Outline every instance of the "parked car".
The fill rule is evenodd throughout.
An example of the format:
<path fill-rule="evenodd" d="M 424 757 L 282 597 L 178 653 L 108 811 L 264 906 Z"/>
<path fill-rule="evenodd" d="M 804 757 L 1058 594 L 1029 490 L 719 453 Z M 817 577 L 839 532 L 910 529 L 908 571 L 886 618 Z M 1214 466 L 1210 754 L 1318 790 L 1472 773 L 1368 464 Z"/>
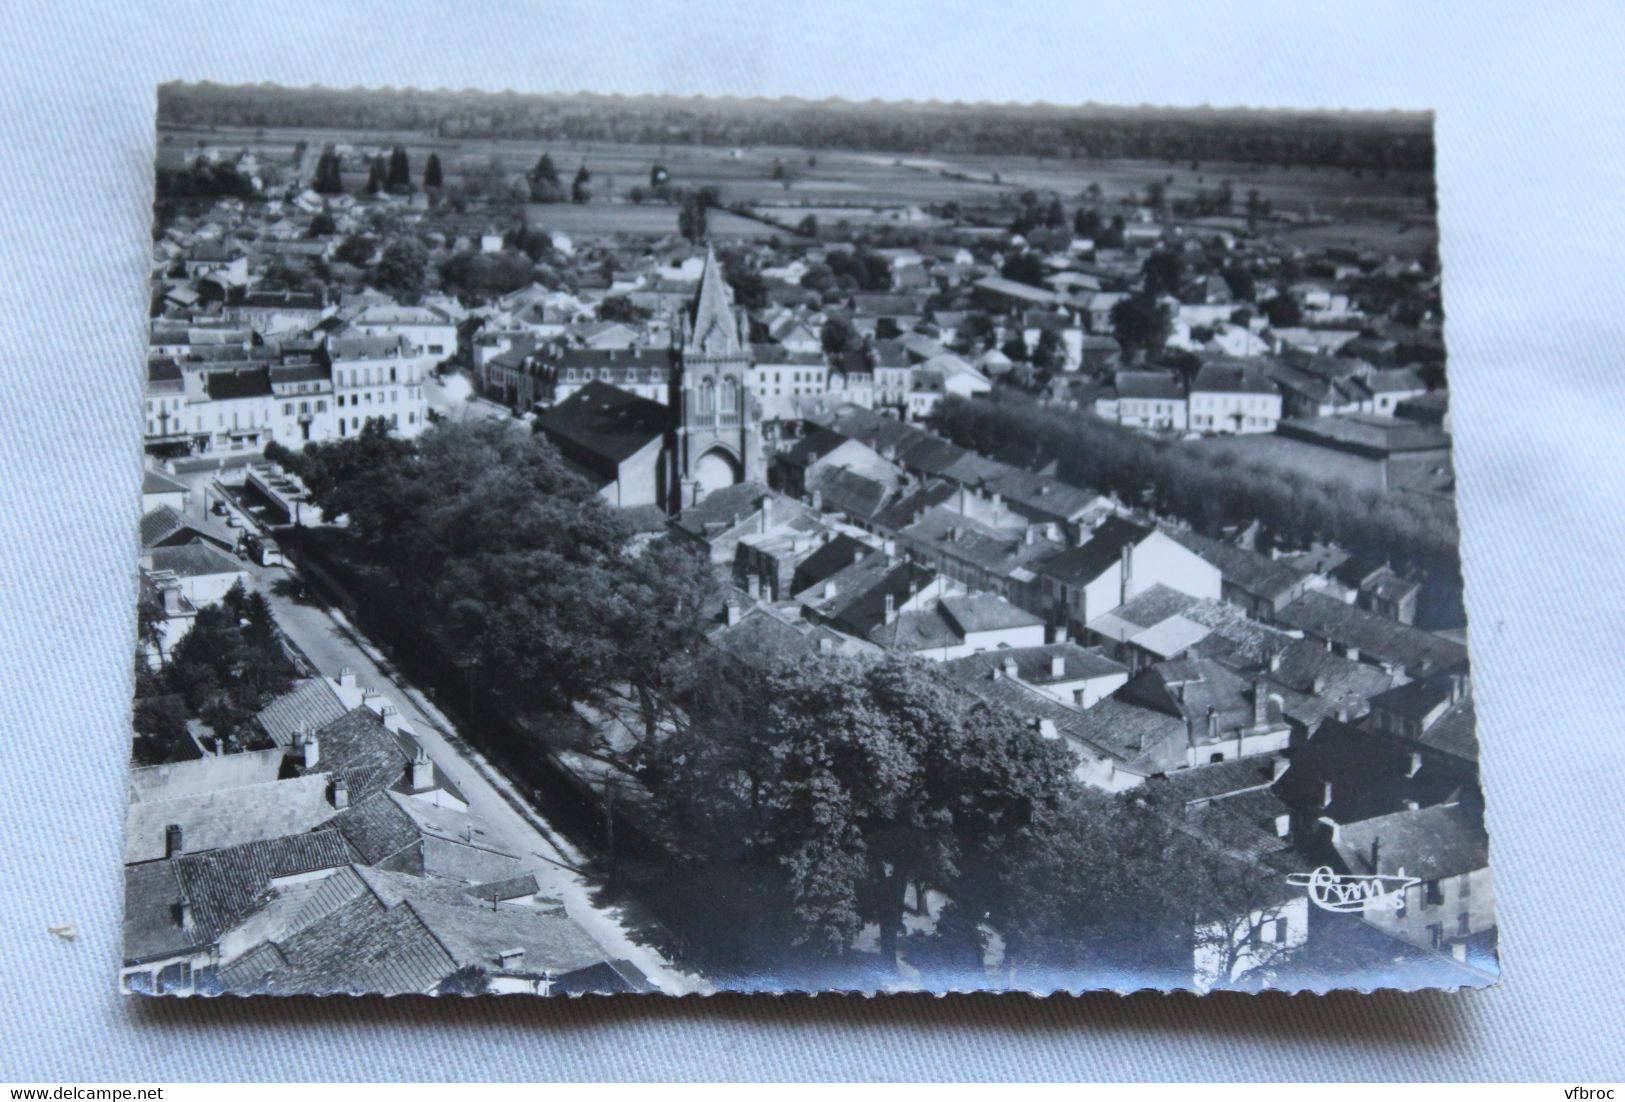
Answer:
<path fill-rule="evenodd" d="M 278 544 L 272 539 L 255 535 L 247 538 L 245 544 L 249 556 L 261 566 L 285 566 L 286 562 Z"/>

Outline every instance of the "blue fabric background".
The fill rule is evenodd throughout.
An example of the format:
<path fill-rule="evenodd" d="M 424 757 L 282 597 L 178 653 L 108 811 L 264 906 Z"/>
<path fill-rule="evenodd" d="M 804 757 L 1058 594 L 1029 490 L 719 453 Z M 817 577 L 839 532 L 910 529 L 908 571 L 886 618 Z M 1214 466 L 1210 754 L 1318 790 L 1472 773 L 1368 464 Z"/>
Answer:
<path fill-rule="evenodd" d="M 1592 5 L 1233 2 L 1199 9 L 1145 1 L 1108 11 L 1074 5 L 854 4 L 360 3 L 119 3 L 12 1 L 0 23 L 0 716 L 0 1078 L 50 1080 L 623 1078 L 1294 1078 L 1617 1079 L 1625 1068 L 1618 833 L 1625 719 L 1620 550 L 1625 274 L 1621 264 L 1625 6 Z M 156 82 L 176 78 L 328 84 L 1031 101 L 1436 108 L 1443 253 L 1475 675 L 1504 946 L 1504 987 L 1460 996 L 953 998 L 510 1001 L 248 1000 L 139 1001 L 115 995 L 121 897 L 119 858 L 133 612 L 140 390 Z M 58 921 L 78 926 L 73 943 L 46 932 Z"/>

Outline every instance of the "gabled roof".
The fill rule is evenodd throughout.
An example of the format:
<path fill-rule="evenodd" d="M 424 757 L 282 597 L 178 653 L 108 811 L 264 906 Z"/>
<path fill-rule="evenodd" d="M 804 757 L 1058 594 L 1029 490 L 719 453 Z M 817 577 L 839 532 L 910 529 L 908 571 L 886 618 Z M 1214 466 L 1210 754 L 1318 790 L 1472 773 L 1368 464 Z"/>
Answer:
<path fill-rule="evenodd" d="M 598 381 L 586 384 L 564 401 L 538 416 L 536 426 L 564 450 L 573 450 L 576 458 L 615 467 L 665 435 L 671 421 L 671 411 L 661 404 Z"/>
<path fill-rule="evenodd" d="M 194 919 L 208 942 L 212 941 L 262 905 L 265 891 L 275 879 L 347 865 L 352 858 L 342 836 L 335 830 L 323 829 L 172 858 L 187 901 L 192 904 Z"/>
<path fill-rule="evenodd" d="M 187 492 L 189 488 L 187 484 L 162 471 L 147 467 L 143 472 L 142 493 L 149 495 L 153 494 L 182 493 Z"/>
<path fill-rule="evenodd" d="M 148 549 L 167 544 L 182 544 L 196 538 L 203 538 L 225 547 L 234 547 L 238 541 L 236 531 L 213 520 L 184 516 L 168 505 L 160 505 L 143 516 L 140 525 L 141 547 Z"/>
<path fill-rule="evenodd" d="M 1393 874 L 1402 868 L 1407 876 L 1430 880 L 1470 873 L 1488 867 L 1488 838 L 1481 820 L 1458 803 L 1446 803 L 1344 824 L 1333 846 L 1351 874 Z"/>
<path fill-rule="evenodd" d="M 1440 636 L 1367 611 L 1317 591 L 1309 591 L 1296 599 L 1277 612 L 1277 618 L 1284 626 L 1303 630 L 1322 639 L 1329 639 L 1346 647 L 1357 647 L 1362 654 L 1402 666 L 1414 675 L 1458 666 L 1466 660 L 1466 649 L 1460 644 Z"/>
<path fill-rule="evenodd" d="M 1071 584 L 1087 584 L 1115 565 L 1120 559 L 1124 548 L 1137 545 L 1150 536 L 1155 529 L 1113 515 L 1095 529 L 1083 545 L 1063 551 L 1036 565 L 1037 572 Z"/>
<path fill-rule="evenodd" d="M 352 803 L 358 802 L 373 793 L 402 782 L 411 759 L 400 738 L 386 727 L 381 719 L 366 706 L 359 706 L 317 731 L 318 757 L 316 769 L 346 782 Z"/>
<path fill-rule="evenodd" d="M 214 545 L 201 540 L 194 540 L 186 544 L 156 546 L 148 551 L 154 571 L 170 571 L 180 578 L 211 577 L 232 574 L 247 574 L 246 568 L 237 560 L 217 549 Z"/>
<path fill-rule="evenodd" d="M 698 502 L 684 509 L 673 521 L 676 526 L 693 535 L 703 538 L 711 534 L 716 525 L 730 528 L 755 515 L 762 509 L 764 501 L 779 497 L 766 486 L 751 480 L 713 490 Z M 776 504 L 782 504 L 782 515 L 786 517 L 805 508 L 790 498 L 782 498 Z"/>
<path fill-rule="evenodd" d="M 328 778 L 321 773 L 302 777 L 192 793 L 171 798 L 133 801 L 127 807 L 124 839 L 126 864 L 165 858 L 168 826 L 180 826 L 186 853 L 202 852 L 303 833 L 321 824 L 335 813 L 328 797 Z"/>
<path fill-rule="evenodd" d="M 1305 573 L 1283 562 L 1220 540 L 1211 539 L 1188 529 L 1163 526 L 1164 533 L 1217 568 L 1224 581 L 1251 595 L 1274 601 L 1304 587 L 1309 577 Z"/>
<path fill-rule="evenodd" d="M 952 660 L 947 664 L 950 671 L 962 670 L 972 676 L 1003 669 L 1007 661 L 1016 663 L 1016 677 L 1030 684 L 1041 685 L 1082 680 L 1091 680 L 1128 674 L 1127 667 L 1095 651 L 1070 642 L 1034 646 L 1003 648 L 981 652 Z M 1059 658 L 1061 666 L 1060 675 L 1056 675 L 1055 662 Z"/>
<path fill-rule="evenodd" d="M 259 726 L 276 746 L 285 747 L 292 744 L 294 733 L 302 727 L 308 731 L 316 731 L 343 717 L 347 711 L 334 690 L 325 678 L 314 677 L 297 680 L 289 691 L 270 702 L 255 717 Z"/>

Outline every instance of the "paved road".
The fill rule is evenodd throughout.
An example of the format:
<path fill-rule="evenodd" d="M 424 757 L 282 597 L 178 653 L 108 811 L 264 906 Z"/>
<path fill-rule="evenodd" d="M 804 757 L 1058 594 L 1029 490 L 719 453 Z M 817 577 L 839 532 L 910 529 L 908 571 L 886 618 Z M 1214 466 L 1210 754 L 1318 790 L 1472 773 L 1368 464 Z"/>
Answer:
<path fill-rule="evenodd" d="M 362 688 L 375 688 L 395 705 L 443 776 L 465 796 L 472 814 L 484 820 L 524 862 L 523 871 L 534 873 L 544 893 L 562 899 L 568 914 L 614 958 L 632 962 L 663 992 L 678 994 L 710 990 L 704 979 L 678 970 L 655 950 L 637 941 L 621 908 L 601 906 L 592 899 L 599 885 L 576 870 L 582 862 L 581 855 L 520 797 L 514 786 L 458 735 L 453 725 L 425 696 L 403 680 L 382 653 L 349 624 L 342 614 L 297 596 L 302 584 L 294 571 L 279 567 L 266 568 L 247 562 L 254 586 L 266 596 L 284 633 L 324 675 L 335 676 L 346 667 L 353 669 Z M 189 511 L 202 515 L 206 475 L 199 475 L 189 502 Z"/>

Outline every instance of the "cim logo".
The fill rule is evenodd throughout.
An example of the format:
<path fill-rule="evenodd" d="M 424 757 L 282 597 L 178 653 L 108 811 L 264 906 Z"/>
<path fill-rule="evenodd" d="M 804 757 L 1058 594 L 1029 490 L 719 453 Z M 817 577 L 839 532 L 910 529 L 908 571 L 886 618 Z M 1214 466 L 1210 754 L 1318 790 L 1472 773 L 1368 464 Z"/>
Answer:
<path fill-rule="evenodd" d="M 1310 873 L 1295 873 L 1286 877 L 1289 884 L 1306 888 L 1310 900 L 1323 909 L 1335 912 L 1355 912 L 1365 910 L 1369 904 L 1386 905 L 1397 911 L 1404 906 L 1404 891 L 1421 883 L 1417 878 L 1406 876 L 1402 868 L 1394 875 L 1369 875 L 1337 874 L 1330 867 L 1322 866 Z"/>

